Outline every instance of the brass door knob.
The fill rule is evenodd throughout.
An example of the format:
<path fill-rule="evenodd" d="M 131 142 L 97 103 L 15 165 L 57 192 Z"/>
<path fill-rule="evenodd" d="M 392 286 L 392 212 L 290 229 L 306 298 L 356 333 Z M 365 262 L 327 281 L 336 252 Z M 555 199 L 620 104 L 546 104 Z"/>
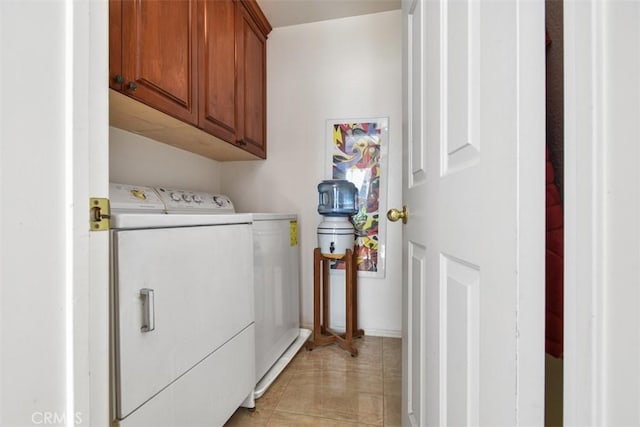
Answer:
<path fill-rule="evenodd" d="M 390 221 L 395 222 L 399 220 L 400 219 L 402 219 L 403 224 L 406 224 L 408 219 L 409 213 L 406 206 L 403 206 L 402 212 L 394 208 L 389 210 L 387 213 L 387 217 Z"/>

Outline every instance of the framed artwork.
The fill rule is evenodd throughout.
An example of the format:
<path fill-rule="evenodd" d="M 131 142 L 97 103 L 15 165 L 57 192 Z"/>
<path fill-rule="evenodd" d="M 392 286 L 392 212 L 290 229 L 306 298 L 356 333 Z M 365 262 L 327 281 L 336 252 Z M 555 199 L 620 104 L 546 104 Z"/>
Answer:
<path fill-rule="evenodd" d="M 358 211 L 351 219 L 355 229 L 355 252 L 357 256 L 358 275 L 365 277 L 383 278 L 385 274 L 385 253 L 386 221 L 380 219 L 385 217 L 386 211 L 388 140 L 388 118 L 370 118 L 366 119 L 351 119 L 327 120 L 327 178 L 332 179 L 344 179 L 353 183 L 358 190 Z M 333 261 L 331 267 L 332 271 L 345 269 L 344 261 Z"/>

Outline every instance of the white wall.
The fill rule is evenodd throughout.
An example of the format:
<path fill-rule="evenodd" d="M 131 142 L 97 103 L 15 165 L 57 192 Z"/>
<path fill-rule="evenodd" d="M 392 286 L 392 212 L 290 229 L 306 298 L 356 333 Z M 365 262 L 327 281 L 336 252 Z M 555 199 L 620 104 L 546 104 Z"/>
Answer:
<path fill-rule="evenodd" d="M 29 12 L 17 3 L 0 4 L 0 49 L 1 53 L 0 106 L 1 149 L 0 154 L 0 282 L 2 286 L 0 296 L 0 406 L 0 425 L 30 425 L 32 413 L 46 410 L 62 413 L 66 410 L 65 293 L 64 199 L 58 197 L 64 185 L 63 157 L 64 153 L 64 78 L 65 74 L 64 51 L 64 10 L 59 4 L 45 3 Z M 41 72 L 43 64 L 47 64 L 48 79 Z M 36 36 L 37 30 L 51 34 L 46 37 Z M 38 206 L 46 207 L 47 214 L 44 218 Z"/>
<path fill-rule="evenodd" d="M 220 169 L 219 162 L 164 144 L 136 134 L 112 127 L 110 127 L 109 134 L 110 181 L 127 184 L 157 186 L 170 186 L 177 188 L 215 192 L 220 192 Z"/>
<path fill-rule="evenodd" d="M 397 11 L 277 28 L 269 35 L 267 53 L 268 127 L 268 157 L 267 161 L 222 163 L 222 191 L 231 196 L 240 211 L 289 211 L 298 213 L 300 230 L 302 322 L 309 326 L 313 321 L 312 291 L 313 287 L 313 249 L 316 245 L 316 228 L 322 218 L 317 213 L 317 184 L 327 177 L 325 169 L 326 119 L 389 117 L 390 134 L 388 207 L 400 207 L 402 202 L 401 187 L 401 14 Z M 361 279 L 359 285 L 359 305 L 360 325 L 369 334 L 401 336 L 401 224 L 390 224 L 387 228 L 386 279 Z M 343 306 L 343 295 L 337 288 L 331 303 L 332 309 Z M 336 327 L 344 324 L 342 316 L 331 317 Z"/>

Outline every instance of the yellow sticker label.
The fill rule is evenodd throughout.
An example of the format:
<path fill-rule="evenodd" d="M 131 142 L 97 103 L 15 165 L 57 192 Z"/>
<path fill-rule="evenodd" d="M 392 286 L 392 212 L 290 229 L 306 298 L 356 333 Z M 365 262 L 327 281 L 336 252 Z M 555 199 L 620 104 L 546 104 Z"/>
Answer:
<path fill-rule="evenodd" d="M 297 226 L 297 220 L 294 220 L 290 221 L 290 245 L 292 246 L 296 246 L 298 241 Z"/>

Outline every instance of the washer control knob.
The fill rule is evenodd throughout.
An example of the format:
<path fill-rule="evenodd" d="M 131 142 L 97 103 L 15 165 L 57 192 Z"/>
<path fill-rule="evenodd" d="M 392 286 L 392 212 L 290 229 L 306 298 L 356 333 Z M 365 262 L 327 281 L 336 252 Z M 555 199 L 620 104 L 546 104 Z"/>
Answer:
<path fill-rule="evenodd" d="M 185 202 L 191 202 L 193 200 L 192 195 L 185 193 L 182 196 Z"/>
<path fill-rule="evenodd" d="M 224 198 L 220 196 L 213 196 L 213 203 L 219 207 L 224 207 L 226 206 L 226 202 Z"/>
<path fill-rule="evenodd" d="M 132 189 L 131 192 L 132 195 L 137 198 L 142 200 L 146 200 L 148 198 L 143 190 L 136 189 Z"/>
<path fill-rule="evenodd" d="M 197 195 L 193 195 L 193 201 L 197 203 L 202 203 L 203 201 L 202 197 L 200 195 L 196 194 Z"/>
<path fill-rule="evenodd" d="M 180 201 L 181 199 L 181 198 L 180 194 L 171 192 L 170 196 L 173 201 Z"/>

